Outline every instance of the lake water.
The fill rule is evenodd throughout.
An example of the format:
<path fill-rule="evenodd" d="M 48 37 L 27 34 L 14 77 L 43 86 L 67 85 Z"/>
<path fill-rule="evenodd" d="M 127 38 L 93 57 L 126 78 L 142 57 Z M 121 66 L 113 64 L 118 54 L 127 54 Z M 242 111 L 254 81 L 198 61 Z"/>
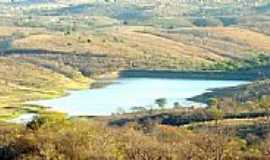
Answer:
<path fill-rule="evenodd" d="M 121 108 L 129 112 L 131 107 L 138 106 L 151 107 L 149 106 L 157 107 L 155 104 L 155 100 L 159 98 L 166 98 L 168 103 L 167 104 L 168 107 L 172 107 L 174 102 L 179 102 L 179 104 L 183 106 L 188 106 L 195 105 L 203 106 L 203 104 L 197 104 L 186 100 L 186 99 L 206 92 L 211 88 L 216 88 L 234 86 L 246 83 L 248 83 L 244 81 L 214 80 L 198 80 L 170 79 L 148 78 L 122 78 L 115 80 L 112 84 L 100 89 L 96 89 L 77 91 L 70 91 L 68 96 L 50 100 L 44 100 L 33 102 L 32 103 L 41 105 L 51 107 L 55 110 L 65 112 L 72 116 L 81 115 L 110 115 L 111 113 L 115 113 Z"/>
<path fill-rule="evenodd" d="M 25 113 L 27 114 L 23 114 L 18 117 L 14 119 L 9 120 L 6 122 L 15 123 L 26 124 L 33 119 L 36 115 L 37 114 L 31 113 Z"/>

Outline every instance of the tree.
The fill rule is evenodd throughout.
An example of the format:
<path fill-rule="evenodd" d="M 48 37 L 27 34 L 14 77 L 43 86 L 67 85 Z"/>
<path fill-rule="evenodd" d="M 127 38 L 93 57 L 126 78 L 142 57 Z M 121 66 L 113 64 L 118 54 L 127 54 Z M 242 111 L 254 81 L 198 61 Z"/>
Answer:
<path fill-rule="evenodd" d="M 219 102 L 220 101 L 216 98 L 209 98 L 207 102 L 208 107 L 212 107 L 210 108 L 214 107 L 218 107 L 217 106 Z"/>
<path fill-rule="evenodd" d="M 158 98 L 160 99 L 156 99 L 155 102 L 161 109 L 165 109 L 164 108 L 167 102 L 166 98 Z"/>
<path fill-rule="evenodd" d="M 91 39 L 87 39 L 87 43 L 91 43 L 93 41 Z"/>
<path fill-rule="evenodd" d="M 223 119 L 224 113 L 222 109 L 221 111 L 220 105 L 220 101 L 216 98 L 212 98 L 208 99 L 207 103 L 209 107 L 209 111 L 210 115 L 213 119 L 215 122 L 216 133 L 217 131 L 218 133 L 218 121 L 222 119 Z"/>
<path fill-rule="evenodd" d="M 125 112 L 124 108 L 120 107 L 117 108 L 117 113 L 118 115 L 122 114 L 126 113 Z"/>
<path fill-rule="evenodd" d="M 175 102 L 174 105 L 174 109 L 179 109 L 181 107 L 179 103 L 180 102 Z"/>
<path fill-rule="evenodd" d="M 128 22 L 126 20 L 122 23 L 125 25 L 128 25 Z"/>
<path fill-rule="evenodd" d="M 209 109 L 209 112 L 211 116 L 215 122 L 216 133 L 218 130 L 218 121 L 222 119 L 223 119 L 224 113 L 222 110 L 216 107 Z"/>

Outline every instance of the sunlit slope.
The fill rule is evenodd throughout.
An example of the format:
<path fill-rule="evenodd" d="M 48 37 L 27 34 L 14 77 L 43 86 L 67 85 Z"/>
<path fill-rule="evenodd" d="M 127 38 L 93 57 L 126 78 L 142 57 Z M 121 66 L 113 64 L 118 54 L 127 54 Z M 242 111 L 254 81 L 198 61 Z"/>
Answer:
<path fill-rule="evenodd" d="M 260 33 L 254 32 L 246 29 L 230 28 L 212 28 L 204 30 L 207 32 L 221 35 L 221 39 L 226 39 L 227 38 L 233 42 L 238 43 L 238 44 L 252 48 L 254 48 L 254 50 L 261 50 L 270 51 L 270 36 L 265 35 Z"/>
<path fill-rule="evenodd" d="M 218 27 L 196 28 L 189 28 L 170 31 L 169 32 L 155 29 L 150 27 L 112 27 L 96 32 L 76 32 L 69 35 L 65 35 L 61 32 L 57 32 L 48 34 L 36 34 L 17 39 L 13 41 L 12 46 L 15 49 L 37 49 L 53 51 L 57 51 L 74 54 L 75 53 L 92 53 L 106 55 L 116 55 L 120 57 L 125 57 L 133 59 L 144 58 L 169 58 L 178 60 L 179 65 L 198 64 L 206 64 L 224 60 L 239 58 L 246 58 L 243 56 L 259 53 L 268 53 L 270 50 L 270 37 L 261 33 L 260 33 L 246 29 Z"/>
<path fill-rule="evenodd" d="M 5 26 L 0 26 L 0 38 L 15 36 L 18 36 L 23 37 L 28 35 L 31 34 L 46 33 L 46 29 L 38 28 L 21 27 L 17 27 L 11 26 L 13 27 Z"/>
<path fill-rule="evenodd" d="M 179 41 L 184 43 L 187 45 L 195 46 L 199 48 L 204 49 L 206 53 L 209 52 L 215 54 L 220 57 L 225 58 L 232 58 L 230 59 L 239 58 L 244 58 L 244 56 L 260 52 L 261 53 L 269 53 L 270 49 L 270 37 L 267 35 L 246 29 L 227 27 L 206 27 L 204 28 L 190 28 L 182 29 L 166 32 L 149 32 L 149 34 L 153 34 L 171 39 L 175 41 Z"/>
<path fill-rule="evenodd" d="M 74 89 L 86 87 L 90 81 L 79 73 L 75 71 L 69 71 L 74 73 L 74 78 L 68 77 L 64 74 L 48 69 L 37 66 L 21 59 L 19 60 L 15 58 L 5 58 L 1 57 L 0 60 L 0 91 L 1 89 L 0 98 L 0 114 L 0 118 L 8 115 L 13 114 L 17 111 L 21 111 L 19 107 L 22 102 L 26 101 L 39 99 L 50 98 L 57 96 L 63 95 L 66 89 Z"/>

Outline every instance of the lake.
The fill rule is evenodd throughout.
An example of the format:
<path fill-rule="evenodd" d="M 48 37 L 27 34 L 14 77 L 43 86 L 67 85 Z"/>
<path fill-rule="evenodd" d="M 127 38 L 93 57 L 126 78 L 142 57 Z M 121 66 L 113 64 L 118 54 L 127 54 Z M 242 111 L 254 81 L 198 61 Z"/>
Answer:
<path fill-rule="evenodd" d="M 93 89 L 77 91 L 70 91 L 68 96 L 50 100 L 43 100 L 32 102 L 30 103 L 50 107 L 55 110 L 65 112 L 72 116 L 85 115 L 110 115 L 119 111 L 119 108 L 126 111 L 130 111 L 130 108 L 141 106 L 150 108 L 151 107 L 157 107 L 155 104 L 155 100 L 159 98 L 167 98 L 167 107 L 173 107 L 174 102 L 178 102 L 182 106 L 205 106 L 205 105 L 189 101 L 186 99 L 207 92 L 212 88 L 217 88 L 235 86 L 247 83 L 246 81 L 224 80 L 198 80 L 176 79 L 152 78 L 120 78 L 113 81 L 113 83 L 105 87 L 97 89 Z"/>

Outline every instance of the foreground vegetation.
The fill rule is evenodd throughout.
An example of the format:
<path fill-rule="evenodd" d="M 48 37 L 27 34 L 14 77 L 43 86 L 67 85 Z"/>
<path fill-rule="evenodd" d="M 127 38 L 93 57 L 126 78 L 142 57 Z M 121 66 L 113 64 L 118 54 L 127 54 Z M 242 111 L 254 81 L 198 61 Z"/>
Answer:
<path fill-rule="evenodd" d="M 223 115 L 229 112 L 223 107 L 225 104 L 213 99 L 209 101 L 209 107 L 206 112 L 212 120 L 193 123 L 188 125 L 178 124 L 177 126 L 165 125 L 161 123 L 162 121 L 148 119 L 144 121 L 137 120 L 126 124 L 120 127 L 115 125 L 107 124 L 117 117 L 105 118 L 96 118 L 92 119 L 80 118 L 67 118 L 65 114 L 44 112 L 35 118 L 25 126 L 3 123 L 1 123 L 0 134 L 0 156 L 2 160 L 17 159 L 72 159 L 76 160 L 82 159 L 135 160 L 139 160 L 143 159 L 152 160 L 160 159 L 165 160 L 192 159 L 199 160 L 204 159 L 223 160 L 252 159 L 265 160 L 270 158 L 269 149 L 270 140 L 269 136 L 270 130 L 270 123 L 267 115 L 262 115 L 257 118 L 251 119 L 232 119 Z M 167 112 L 167 117 L 172 114 L 178 113 L 178 116 L 184 115 L 183 108 L 178 110 L 176 109 L 171 113 L 165 110 L 152 112 L 151 115 L 161 118 L 165 118 L 159 112 Z M 269 109 L 269 103 L 263 100 L 258 103 L 262 110 Z M 193 115 L 188 119 L 195 119 L 198 111 L 189 108 L 190 115 Z M 141 113 L 134 113 L 132 117 L 137 114 L 135 117 L 146 116 Z M 244 110 L 240 110 L 243 106 L 233 107 L 240 109 L 234 113 L 240 113 Z M 232 106 L 228 106 L 228 110 Z"/>

